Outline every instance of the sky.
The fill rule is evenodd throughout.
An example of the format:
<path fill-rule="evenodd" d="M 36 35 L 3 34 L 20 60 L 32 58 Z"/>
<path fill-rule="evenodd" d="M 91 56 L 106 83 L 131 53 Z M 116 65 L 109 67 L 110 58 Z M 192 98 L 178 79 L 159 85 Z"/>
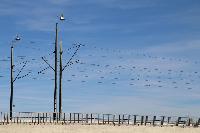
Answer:
<path fill-rule="evenodd" d="M 200 104 L 200 59 L 200 25 L 199 10 L 200 0 L 90 0 L 23 0 L 17 1 L 11 0 L 0 0 L 0 93 L 0 111 L 9 111 L 10 80 L 10 44 L 17 34 L 22 39 L 14 45 L 14 51 L 15 77 L 23 66 L 25 61 L 28 61 L 19 77 L 29 74 L 26 77 L 17 79 L 14 83 L 14 111 L 17 112 L 53 112 L 54 72 L 49 68 L 38 74 L 38 72 L 49 66 L 40 58 L 44 56 L 53 67 L 54 65 L 55 24 L 58 23 L 59 32 L 58 33 L 59 45 L 61 40 L 63 45 L 63 65 L 65 65 L 76 50 L 76 44 L 83 44 L 72 61 L 79 60 L 79 63 L 75 63 L 64 70 L 63 75 L 63 112 L 82 112 L 105 113 L 123 113 L 153 115 L 199 116 Z M 64 13 L 65 21 L 59 21 L 59 16 Z"/>

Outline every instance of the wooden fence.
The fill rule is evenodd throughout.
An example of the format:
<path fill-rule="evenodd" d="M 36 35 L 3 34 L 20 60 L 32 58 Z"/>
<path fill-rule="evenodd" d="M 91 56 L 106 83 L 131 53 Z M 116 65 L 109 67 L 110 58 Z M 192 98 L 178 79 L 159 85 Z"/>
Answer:
<path fill-rule="evenodd" d="M 9 113 L 0 112 L 0 125 L 17 123 L 15 124 L 86 124 L 93 125 L 91 124 L 106 125 L 104 124 L 111 125 L 135 125 L 140 126 L 138 125 L 163 126 L 182 126 L 195 127 L 199 127 L 200 125 L 200 118 L 182 117 L 172 116 L 174 117 L 166 116 L 147 116 L 139 115 L 119 114 L 107 114 L 87 113 L 65 113 L 59 114 L 61 113 L 47 112 L 23 112 L 13 113 L 13 117 L 11 118 L 9 117 Z"/>

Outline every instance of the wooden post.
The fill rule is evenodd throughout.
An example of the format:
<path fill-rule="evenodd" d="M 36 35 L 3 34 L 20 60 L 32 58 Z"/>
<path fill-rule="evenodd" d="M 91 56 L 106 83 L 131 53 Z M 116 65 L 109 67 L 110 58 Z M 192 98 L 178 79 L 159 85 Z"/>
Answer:
<path fill-rule="evenodd" d="M 134 125 L 136 125 L 137 121 L 137 115 L 134 115 Z"/>
<path fill-rule="evenodd" d="M 100 117 L 98 113 L 98 115 L 98 126 L 100 123 L 99 121 Z"/>
<path fill-rule="evenodd" d="M 130 117 L 132 116 L 128 115 L 128 126 L 130 123 Z"/>
<path fill-rule="evenodd" d="M 5 112 L 4 114 L 4 122 L 2 123 L 5 123 L 6 119 Z"/>
<path fill-rule="evenodd" d="M 162 116 L 161 119 L 161 126 L 163 126 L 165 118 L 165 116 Z"/>
<path fill-rule="evenodd" d="M 40 124 L 40 114 L 38 112 L 38 124 Z"/>
<path fill-rule="evenodd" d="M 59 113 L 56 113 L 56 119 L 57 117 L 56 121 L 58 124 L 59 117 Z"/>
<path fill-rule="evenodd" d="M 12 45 L 11 48 L 11 61 L 10 59 L 11 64 L 10 67 L 11 73 L 10 80 L 11 78 L 10 82 L 11 86 L 10 93 L 10 119 L 12 119 L 13 105 L 13 91 L 14 85 L 13 87 L 14 79 L 14 75 L 13 71 L 14 67 L 13 54 L 14 49 L 13 51 L 14 47 Z"/>
<path fill-rule="evenodd" d="M 145 127 L 148 121 L 148 116 L 145 116 Z"/>
<path fill-rule="evenodd" d="M 16 115 L 14 118 L 14 124 L 16 120 Z"/>
<path fill-rule="evenodd" d="M 53 118 L 52 121 L 53 119 L 53 124 L 56 119 L 56 115 L 54 111 L 52 118 Z"/>
<path fill-rule="evenodd" d="M 121 124 L 120 119 L 120 114 L 118 117 L 118 125 L 120 125 Z"/>
<path fill-rule="evenodd" d="M 197 124 L 198 127 L 200 124 L 200 119 L 199 117 Z"/>
<path fill-rule="evenodd" d="M 70 124 L 71 122 L 71 112 L 70 114 Z"/>
<path fill-rule="evenodd" d="M 181 119 L 181 117 L 178 117 L 178 119 L 176 123 L 176 126 L 178 126 Z"/>
<path fill-rule="evenodd" d="M 55 81 L 54 96 L 54 108 L 53 119 L 55 119 L 57 114 L 56 115 L 57 109 L 57 54 L 58 40 L 58 23 L 56 23 L 56 32 L 55 47 L 55 52 L 54 50 L 55 56 L 55 69 L 54 67 L 55 76 L 54 74 L 55 78 L 54 81 Z"/>
<path fill-rule="evenodd" d="M 81 112 L 81 121 L 82 125 L 84 121 L 83 118 L 83 114 Z"/>
<path fill-rule="evenodd" d="M 37 115 L 38 114 L 34 113 L 35 121 L 35 125 L 37 121 Z"/>
<path fill-rule="evenodd" d="M 167 122 L 167 124 L 170 124 L 170 121 L 171 117 L 168 117 Z"/>
<path fill-rule="evenodd" d="M 115 115 L 113 115 L 113 123 L 115 126 Z"/>
<path fill-rule="evenodd" d="M 156 116 L 153 116 L 153 126 L 155 126 Z"/>
<path fill-rule="evenodd" d="M 122 115 L 122 124 L 124 124 L 124 115 Z"/>
<path fill-rule="evenodd" d="M 103 115 L 103 126 L 104 124 L 104 113 Z"/>
<path fill-rule="evenodd" d="M 74 124 L 76 121 L 75 112 L 74 114 L 73 112 L 74 116 Z"/>
<path fill-rule="evenodd" d="M 9 121 L 8 112 L 6 116 L 7 118 L 7 124 L 9 124 Z"/>
<path fill-rule="evenodd" d="M 190 126 L 191 122 L 191 118 L 188 118 L 188 121 L 187 126 Z"/>
<path fill-rule="evenodd" d="M 80 120 L 79 119 L 79 112 L 78 115 L 78 124 Z"/>
<path fill-rule="evenodd" d="M 50 113 L 50 117 L 49 120 L 51 124 L 51 115 Z"/>
<path fill-rule="evenodd" d="M 46 112 L 46 124 L 48 120 L 48 114 Z"/>
<path fill-rule="evenodd" d="M 110 115 L 108 113 L 108 125 L 110 121 L 110 118 L 109 120 Z"/>
<path fill-rule="evenodd" d="M 144 121 L 144 116 L 141 116 L 141 123 L 139 124 L 143 125 Z"/>
<path fill-rule="evenodd" d="M 65 112 L 64 115 L 64 125 L 66 123 L 65 120 Z"/>
<path fill-rule="evenodd" d="M 91 125 L 93 121 L 92 122 L 93 117 L 91 112 L 91 117 L 90 115 L 91 119 Z"/>
<path fill-rule="evenodd" d="M 43 114 L 43 124 L 44 122 L 44 112 Z"/>
<path fill-rule="evenodd" d="M 18 123 L 18 119 L 19 119 L 17 115 L 17 125 Z"/>
<path fill-rule="evenodd" d="M 86 123 L 88 123 L 88 114 L 86 114 Z"/>
<path fill-rule="evenodd" d="M 31 122 L 31 123 L 35 123 L 33 121 L 33 115 L 32 113 Z"/>

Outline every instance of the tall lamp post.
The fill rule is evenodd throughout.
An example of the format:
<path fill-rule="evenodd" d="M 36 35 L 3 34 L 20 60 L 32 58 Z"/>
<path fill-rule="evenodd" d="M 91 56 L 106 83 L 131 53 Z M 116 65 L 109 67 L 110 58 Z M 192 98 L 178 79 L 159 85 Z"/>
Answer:
<path fill-rule="evenodd" d="M 56 32 L 55 47 L 55 70 L 54 68 L 55 72 L 55 82 L 54 97 L 54 112 L 57 112 L 57 64 L 58 60 L 57 62 L 58 57 L 57 59 L 58 55 L 57 57 L 58 49 L 58 23 L 56 23 Z M 59 78 L 60 76 L 59 91 L 59 114 L 61 111 L 61 104 L 60 106 L 61 102 L 61 97 L 62 93 L 61 95 L 62 92 L 61 87 L 61 83 L 62 71 L 60 71 Z M 60 67 L 62 64 L 62 51 L 61 53 L 62 48 L 60 48 L 60 53 L 59 51 L 60 55 Z M 63 15 L 63 13 L 60 17 L 60 21 L 64 21 L 65 19 Z"/>
<path fill-rule="evenodd" d="M 42 59 L 54 72 L 55 79 L 54 84 L 54 101 L 53 99 L 54 103 L 54 109 L 53 118 L 56 119 L 57 107 L 57 79 L 58 67 L 57 69 L 58 65 L 57 66 L 58 62 L 58 21 L 56 24 L 56 31 L 55 44 L 55 48 L 54 52 L 55 58 L 54 56 L 55 60 L 54 64 L 55 62 L 54 67 L 54 68 L 50 65 L 44 57 L 42 57 Z M 63 15 L 63 13 L 60 17 L 60 21 L 64 21 L 65 19 Z M 38 73 L 40 73 L 39 71 Z M 60 94 L 59 95 L 60 97 Z"/>
<path fill-rule="evenodd" d="M 15 81 L 13 77 L 14 77 L 13 71 L 14 69 L 14 60 L 13 62 L 14 58 L 13 56 L 14 52 L 14 44 L 22 39 L 18 36 L 16 36 L 15 40 L 12 41 L 11 46 L 11 58 L 10 62 L 11 60 L 10 64 L 11 62 L 10 68 L 11 72 L 10 83 L 11 86 L 10 91 L 10 120 L 12 120 L 13 105 L 13 90 L 14 86 L 13 85 L 14 81 Z"/>
<path fill-rule="evenodd" d="M 59 58 L 60 62 L 59 67 L 60 65 L 59 74 L 59 100 L 58 98 L 59 102 L 59 119 L 61 118 L 62 110 L 62 76 L 63 76 L 62 72 L 69 66 L 75 63 L 76 63 L 80 62 L 78 60 L 74 62 L 72 60 L 77 53 L 80 47 L 85 45 L 80 44 L 76 46 L 76 50 L 75 51 L 71 57 L 66 64 L 66 65 L 63 66 L 62 61 L 62 56 L 63 52 L 62 47 L 62 41 L 60 41 L 60 45 Z M 56 23 L 56 30 L 55 47 L 55 52 L 54 50 L 55 58 L 55 63 L 54 67 L 51 66 L 45 58 L 46 57 L 42 57 L 42 59 L 48 66 L 48 68 L 50 68 L 54 71 L 55 75 L 54 74 L 55 78 L 55 82 L 54 95 L 54 109 L 53 118 L 56 119 L 57 109 L 57 76 L 58 70 L 57 66 L 58 58 L 58 23 Z M 63 17 L 63 13 L 60 17 L 60 20 L 63 21 L 65 20 L 64 15 Z M 40 71 L 39 70 L 38 74 L 45 70 L 47 69 L 44 69 Z"/>

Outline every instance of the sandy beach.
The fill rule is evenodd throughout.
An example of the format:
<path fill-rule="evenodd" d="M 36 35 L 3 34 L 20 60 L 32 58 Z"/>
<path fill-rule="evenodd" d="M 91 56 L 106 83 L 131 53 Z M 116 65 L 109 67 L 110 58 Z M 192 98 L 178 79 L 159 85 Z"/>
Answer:
<path fill-rule="evenodd" d="M 11 124 L 13 125 L 0 125 L 0 133 L 198 133 L 200 132 L 200 128 L 192 128 L 186 127 L 188 128 L 176 127 L 161 127 L 135 126 L 120 126 L 100 125 L 27 125 L 23 124 L 19 125 Z"/>

